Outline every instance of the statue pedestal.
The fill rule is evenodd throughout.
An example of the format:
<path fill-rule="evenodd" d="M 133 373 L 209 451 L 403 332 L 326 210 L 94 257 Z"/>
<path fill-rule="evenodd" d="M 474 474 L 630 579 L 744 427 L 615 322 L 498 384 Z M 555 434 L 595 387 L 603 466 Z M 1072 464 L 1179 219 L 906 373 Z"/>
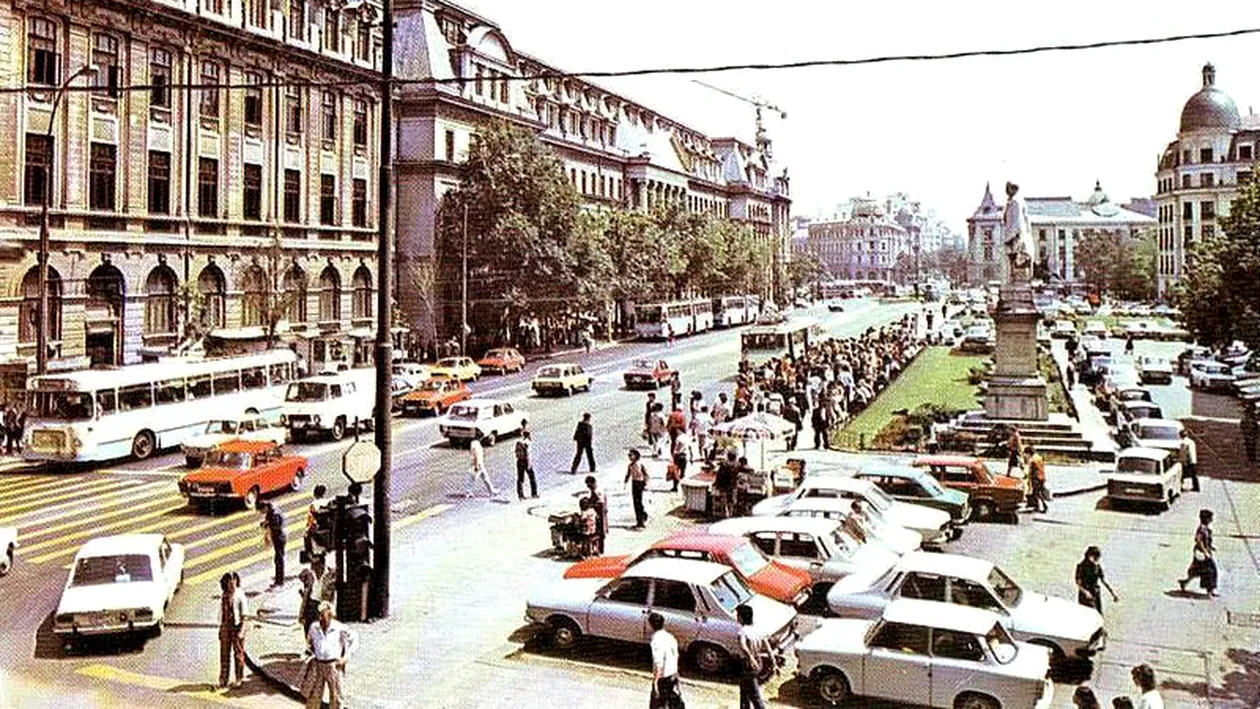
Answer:
<path fill-rule="evenodd" d="M 1047 386 L 1038 369 L 1037 326 L 1040 316 L 1035 307 L 1031 289 L 1026 283 L 1013 283 L 1002 287 L 995 316 L 996 332 L 995 368 L 985 396 L 985 413 L 989 419 L 1044 421 L 1048 419 Z"/>

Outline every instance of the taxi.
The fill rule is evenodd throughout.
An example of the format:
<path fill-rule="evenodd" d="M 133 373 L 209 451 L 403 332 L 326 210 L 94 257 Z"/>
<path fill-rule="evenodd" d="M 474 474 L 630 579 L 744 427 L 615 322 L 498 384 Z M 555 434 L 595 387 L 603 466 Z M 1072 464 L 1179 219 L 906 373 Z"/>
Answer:
<path fill-rule="evenodd" d="M 421 416 L 429 414 L 439 415 L 446 412 L 452 405 L 472 398 L 472 393 L 465 383 L 455 378 L 439 377 L 423 382 L 415 389 L 403 395 L 400 399 L 400 409 L 403 416 Z"/>
<path fill-rule="evenodd" d="M 521 372 L 526 362 L 524 357 L 516 348 L 506 347 L 504 348 L 494 348 L 487 351 L 477 364 L 482 370 L 495 372 L 501 374 L 506 374 L 510 372 Z"/>
<path fill-rule="evenodd" d="M 469 357 L 463 356 L 441 358 L 430 370 L 431 376 L 436 377 L 445 376 L 463 381 L 476 381 L 482 373 L 482 368 Z"/>
<path fill-rule="evenodd" d="M 279 446 L 270 441 L 233 440 L 222 444 L 208 453 L 202 468 L 184 475 L 178 484 L 180 493 L 188 498 L 190 505 L 212 505 L 221 500 L 240 500 L 248 510 L 254 508 L 261 495 L 284 490 L 300 491 L 308 467 L 306 457 L 284 454 Z"/>

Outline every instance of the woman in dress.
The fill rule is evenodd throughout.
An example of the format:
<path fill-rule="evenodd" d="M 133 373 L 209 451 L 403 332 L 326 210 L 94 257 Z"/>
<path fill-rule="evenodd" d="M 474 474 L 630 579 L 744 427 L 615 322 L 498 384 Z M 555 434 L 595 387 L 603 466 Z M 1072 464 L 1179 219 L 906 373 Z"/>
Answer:
<path fill-rule="evenodd" d="M 1186 578 L 1179 579 L 1178 583 L 1182 591 L 1186 590 L 1186 585 L 1193 579 L 1198 578 L 1202 589 L 1206 592 L 1209 597 L 1216 597 L 1218 569 L 1215 560 L 1215 551 L 1211 526 L 1214 516 L 1211 510 L 1204 509 L 1199 512 L 1200 524 L 1195 533 L 1192 563 L 1188 567 Z"/>

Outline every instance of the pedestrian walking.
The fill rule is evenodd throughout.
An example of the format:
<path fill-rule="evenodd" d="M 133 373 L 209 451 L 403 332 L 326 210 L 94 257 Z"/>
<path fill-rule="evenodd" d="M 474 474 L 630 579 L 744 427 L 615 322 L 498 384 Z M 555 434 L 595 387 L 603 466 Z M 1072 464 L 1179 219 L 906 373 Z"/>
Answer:
<path fill-rule="evenodd" d="M 730 407 L 726 392 L 720 392 L 717 399 L 712 408 L 711 414 L 714 426 L 718 426 L 726 421 L 730 418 Z"/>
<path fill-rule="evenodd" d="M 1182 470 L 1182 481 L 1188 478 L 1192 483 L 1192 489 L 1195 493 L 1201 491 L 1197 470 L 1197 445 L 1187 430 L 1183 428 L 1180 434 L 1181 438 L 1179 454 Z"/>
<path fill-rule="evenodd" d="M 597 479 L 589 474 L 585 479 L 585 483 L 588 493 L 586 499 L 590 500 L 596 515 L 596 531 L 597 539 L 596 549 L 599 554 L 604 553 L 606 540 L 609 530 L 608 502 L 607 497 L 602 491 L 597 488 Z"/>
<path fill-rule="evenodd" d="M 667 323 L 666 326 L 667 343 L 667 347 L 672 348 L 674 343 L 675 333 L 672 324 Z"/>
<path fill-rule="evenodd" d="M 651 447 L 653 459 L 662 457 L 662 450 L 667 438 L 667 422 L 663 410 L 663 405 L 659 402 L 654 404 L 649 420 L 648 428 L 649 434 L 649 443 Z"/>
<path fill-rule="evenodd" d="M 696 446 L 696 455 L 703 460 L 708 459 L 709 445 L 709 434 L 712 423 L 708 405 L 701 405 L 698 412 L 692 416 L 690 427 L 690 431 Z"/>
<path fill-rule="evenodd" d="M 1099 701 L 1093 690 L 1089 686 L 1081 685 L 1075 689 L 1072 700 L 1073 706 L 1077 709 L 1101 709 Z"/>
<path fill-rule="evenodd" d="M 802 428 L 802 417 L 794 401 L 795 397 L 789 397 L 785 402 L 782 411 L 781 416 L 794 427 L 787 440 L 787 447 L 789 451 L 795 450 L 798 442 L 799 434 Z"/>
<path fill-rule="evenodd" d="M 256 509 L 264 517 L 259 525 L 263 530 L 263 537 L 264 545 L 273 549 L 274 575 L 272 589 L 284 585 L 285 575 L 285 555 L 287 539 L 283 514 L 279 508 L 272 502 L 264 502 L 260 500 L 256 504 Z"/>
<path fill-rule="evenodd" d="M 1070 361 L 1068 361 L 1065 367 L 1065 380 L 1067 389 L 1070 390 L 1074 388 L 1077 380 L 1075 365 Z"/>
<path fill-rule="evenodd" d="M 740 709 L 765 709 L 766 706 L 762 697 L 759 682 L 763 672 L 763 663 L 774 662 L 764 637 L 753 628 L 754 615 L 753 608 L 745 603 L 736 608 L 737 620 L 739 624 L 739 644 L 741 652 L 741 668 L 739 685 L 740 693 Z"/>
<path fill-rule="evenodd" d="M 677 640 L 666 630 L 663 616 L 655 611 L 648 615 L 649 626 L 653 632 L 650 641 L 650 646 L 653 663 L 653 683 L 650 701 L 650 709 L 684 709 L 684 703 L 681 695 L 678 675 L 679 651 Z"/>
<path fill-rule="evenodd" d="M 317 587 L 318 575 L 312 567 L 305 567 L 299 574 L 299 579 L 301 583 L 300 594 L 299 622 L 304 634 L 318 616 L 319 592 Z"/>
<path fill-rule="evenodd" d="M 535 471 L 532 466 L 531 458 L 532 436 L 530 430 L 523 430 L 515 445 L 518 499 L 525 500 L 524 485 L 526 478 L 528 478 L 531 499 L 538 499 Z"/>
<path fill-rule="evenodd" d="M 1192 561 L 1187 570 L 1186 577 L 1178 580 L 1179 587 L 1184 592 L 1190 580 L 1197 578 L 1201 587 L 1209 597 L 1217 597 L 1218 568 L 1215 559 L 1215 550 L 1211 526 L 1214 516 L 1212 510 L 1202 509 L 1199 513 L 1200 523 L 1195 533 L 1192 555 Z"/>
<path fill-rule="evenodd" d="M 308 506 L 306 522 L 306 529 L 303 540 L 308 564 L 316 554 L 323 555 L 327 550 L 315 540 L 318 524 L 318 514 L 324 510 L 328 503 L 326 498 L 327 490 L 326 485 L 321 484 L 314 486 L 312 502 Z"/>
<path fill-rule="evenodd" d="M 238 579 L 234 573 L 229 572 L 223 574 L 220 580 L 221 594 L 220 620 L 219 624 L 220 668 L 218 688 L 239 687 L 243 681 L 245 669 L 243 638 L 245 630 L 244 622 L 246 615 L 246 599 L 244 591 L 238 588 Z M 236 681 L 229 683 L 233 667 L 235 671 Z"/>
<path fill-rule="evenodd" d="M 480 436 L 475 434 L 469 444 L 470 456 L 470 470 L 465 486 L 465 497 L 473 497 L 473 486 L 479 482 L 484 485 L 488 494 L 492 498 L 497 497 L 498 492 L 488 477 L 485 465 L 484 445 Z"/>
<path fill-rule="evenodd" d="M 814 432 L 814 449 L 830 448 L 828 437 L 829 421 L 830 413 L 831 409 L 822 402 L 811 411 L 811 425 Z"/>
<path fill-rule="evenodd" d="M 1125 347 L 1125 351 L 1126 355 L 1133 355 L 1135 348 L 1135 341 L 1133 336 L 1129 335 L 1126 339 Z"/>
<path fill-rule="evenodd" d="M 327 687 L 329 709 L 340 709 L 342 691 L 341 687 L 347 661 L 357 645 L 357 634 L 333 618 L 333 606 L 327 602 L 321 602 L 318 608 L 318 618 L 307 630 L 307 647 L 312 656 L 305 668 L 299 684 L 301 692 L 306 698 L 306 709 L 319 709 L 322 705 L 324 692 Z"/>
<path fill-rule="evenodd" d="M 1137 709 L 1163 709 L 1164 705 L 1157 688 L 1155 673 L 1150 665 L 1143 663 L 1133 668 L 1131 674 L 1132 680 L 1139 690 L 1140 694 L 1137 705 Z"/>
<path fill-rule="evenodd" d="M 642 531 L 648 517 L 644 504 L 643 498 L 649 476 L 646 467 L 641 463 L 639 450 L 631 449 L 628 454 L 629 460 L 624 483 L 631 486 L 632 501 L 636 523 L 633 529 Z"/>
<path fill-rule="evenodd" d="M 687 428 L 686 419 L 684 414 L 677 402 L 672 405 L 670 413 L 666 422 L 666 426 L 669 439 L 670 451 L 672 452 L 677 438 Z"/>
<path fill-rule="evenodd" d="M 14 455 L 17 438 L 15 431 L 17 427 L 17 415 L 16 406 L 6 406 L 4 413 L 3 422 L 5 442 L 5 451 L 7 455 Z"/>
<path fill-rule="evenodd" d="M 644 415 L 643 419 L 644 431 L 643 435 L 644 439 L 650 446 L 654 446 L 655 442 L 652 430 L 651 421 L 656 404 L 656 396 L 655 392 L 649 392 L 645 404 Z"/>
<path fill-rule="evenodd" d="M 715 473 L 715 478 L 713 486 L 713 513 L 720 518 L 729 518 L 733 516 L 733 507 L 737 481 L 737 469 L 736 452 L 728 451 L 726 458 L 720 462 Z"/>
<path fill-rule="evenodd" d="M 1037 453 L 1033 444 L 1029 443 L 1025 448 L 1026 455 L 1028 459 L 1028 470 L 1027 474 L 1031 487 L 1031 504 L 1036 511 L 1044 513 L 1048 511 L 1048 503 L 1049 495 L 1046 485 L 1046 473 L 1044 459 Z"/>
<path fill-rule="evenodd" d="M 1007 443 L 1008 453 L 1008 466 L 1007 475 L 1010 476 L 1012 471 L 1021 470 L 1022 472 L 1023 466 L 1022 453 L 1024 449 L 1022 442 L 1022 438 L 1018 427 L 1012 425 Z"/>
<path fill-rule="evenodd" d="M 1115 602 L 1119 601 L 1118 596 L 1107 581 L 1101 563 L 1101 549 L 1096 546 L 1089 546 L 1086 550 L 1084 556 L 1075 569 L 1075 581 L 1078 591 L 1078 604 L 1093 608 L 1101 614 L 1103 612 L 1101 596 L 1101 591 L 1104 586 Z"/>
<path fill-rule="evenodd" d="M 590 473 L 595 473 L 596 465 L 592 447 L 593 435 L 593 427 L 591 421 L 591 413 L 583 413 L 582 418 L 576 426 L 573 438 L 576 450 L 571 466 L 570 474 L 575 474 L 583 454 L 586 456 Z"/>
<path fill-rule="evenodd" d="M 673 445 L 672 457 L 673 467 L 670 477 L 672 484 L 671 492 L 678 492 L 680 481 L 685 477 L 690 455 L 690 438 L 685 432 L 680 432 L 675 439 Z"/>

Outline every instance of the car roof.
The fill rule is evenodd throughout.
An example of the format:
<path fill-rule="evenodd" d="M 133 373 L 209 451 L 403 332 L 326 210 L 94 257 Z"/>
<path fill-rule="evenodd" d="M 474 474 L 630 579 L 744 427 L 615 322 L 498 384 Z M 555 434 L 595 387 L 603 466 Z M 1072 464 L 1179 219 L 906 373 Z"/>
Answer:
<path fill-rule="evenodd" d="M 657 541 L 651 548 L 656 549 L 667 549 L 701 551 L 713 553 L 722 553 L 727 552 L 749 543 L 743 536 L 717 534 L 706 532 L 690 532 L 685 534 L 677 534 Z"/>
<path fill-rule="evenodd" d="M 838 471 L 830 470 L 822 472 L 807 473 L 798 489 L 808 488 L 817 489 L 832 489 L 856 492 L 866 492 L 875 485 L 868 480 L 863 480 L 852 476 L 860 470 L 856 469 L 849 471 Z"/>
<path fill-rule="evenodd" d="M 765 531 L 807 533 L 819 536 L 829 534 L 841 525 L 839 521 L 816 517 L 756 516 L 723 520 L 710 526 L 710 531 L 715 534 L 723 534 L 739 530 L 741 534 Z"/>
<path fill-rule="evenodd" d="M 1121 402 L 1122 406 L 1127 409 L 1144 408 L 1148 408 L 1153 407 L 1158 409 L 1159 405 L 1152 401 L 1142 401 L 1139 400 L 1135 401 L 1127 401 Z"/>
<path fill-rule="evenodd" d="M 786 513 L 797 510 L 810 511 L 839 512 L 846 515 L 850 513 L 854 500 L 847 498 L 823 497 L 804 497 L 792 501 L 782 512 Z"/>
<path fill-rule="evenodd" d="M 278 447 L 273 441 L 261 441 L 237 439 L 233 439 L 225 442 L 218 446 L 219 450 L 226 452 L 239 453 L 256 453 Z"/>
<path fill-rule="evenodd" d="M 1170 419 L 1150 418 L 1144 418 L 1133 421 L 1134 425 L 1145 426 L 1171 426 L 1181 430 L 1183 426 L 1180 421 Z"/>
<path fill-rule="evenodd" d="M 950 603 L 912 599 L 897 599 L 886 605 L 883 614 L 883 619 L 888 622 L 964 632 L 976 635 L 986 635 L 999 621 L 999 616 L 991 611 Z"/>
<path fill-rule="evenodd" d="M 557 362 L 553 363 L 547 363 L 540 368 L 544 369 L 548 367 L 575 367 L 580 366 L 576 363 L 568 362 Z"/>
<path fill-rule="evenodd" d="M 638 577 L 674 580 L 697 585 L 706 585 L 731 570 L 726 566 L 712 562 L 668 557 L 654 557 L 638 562 L 627 569 L 621 576 L 626 577 Z"/>
<path fill-rule="evenodd" d="M 1132 458 L 1140 458 L 1158 461 L 1163 461 L 1171 452 L 1162 449 L 1143 447 L 1133 447 L 1124 449 L 1118 453 L 1117 458 L 1125 457 Z"/>
<path fill-rule="evenodd" d="M 469 399 L 452 406 L 468 406 L 483 407 L 501 405 L 508 402 L 502 400 L 485 398 L 476 398 L 472 399 Z"/>
<path fill-rule="evenodd" d="M 926 455 L 916 457 L 912 464 L 918 466 L 931 466 L 935 465 L 944 466 L 960 466 L 971 467 L 981 460 L 975 457 L 963 456 L 939 455 Z"/>
<path fill-rule="evenodd" d="M 880 476 L 919 480 L 931 474 L 921 468 L 888 462 L 862 469 L 855 474 L 859 480 L 864 476 Z"/>
<path fill-rule="evenodd" d="M 992 562 L 980 558 L 955 554 L 913 551 L 904 554 L 898 563 L 898 569 L 905 571 L 915 571 L 980 580 L 986 579 L 994 567 Z"/>
<path fill-rule="evenodd" d="M 164 539 L 164 534 L 126 534 L 93 538 L 81 546 L 75 557 L 89 557 L 106 556 L 120 554 L 148 554 L 156 550 Z"/>

